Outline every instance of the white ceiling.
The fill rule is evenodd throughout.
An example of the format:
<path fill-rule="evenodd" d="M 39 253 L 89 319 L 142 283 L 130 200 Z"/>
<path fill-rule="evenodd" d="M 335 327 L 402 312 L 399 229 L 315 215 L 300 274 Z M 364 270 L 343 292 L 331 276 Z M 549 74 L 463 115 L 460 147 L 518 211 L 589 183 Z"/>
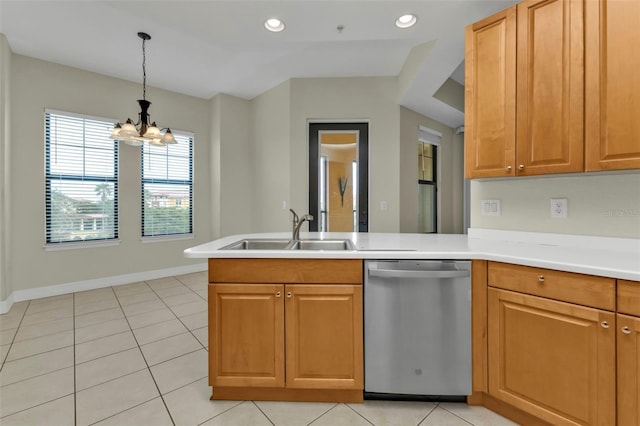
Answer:
<path fill-rule="evenodd" d="M 420 1 L 384 0 L 317 1 L 311 0 L 242 0 L 224 1 L 212 0 L 62 1 L 0 0 L 0 33 L 6 34 L 12 52 L 137 82 L 142 80 L 142 62 L 141 41 L 135 33 L 143 30 L 153 37 L 147 44 L 147 85 L 207 99 L 221 92 L 250 99 L 290 78 L 307 77 L 398 76 L 413 47 L 435 40 L 435 45 L 417 68 L 408 90 L 398 100 L 400 104 L 452 126 L 462 125 L 463 114 L 432 96 L 453 72 L 456 81 L 463 79 L 464 27 L 512 4 L 516 0 L 424 0 Z M 410 12 L 418 15 L 418 24 L 410 29 L 397 29 L 393 24 L 397 16 Z M 278 17 L 286 23 L 286 30 L 280 33 L 270 33 L 264 29 L 263 22 L 268 17 Z M 337 30 L 338 24 L 345 27 L 341 33 Z"/>

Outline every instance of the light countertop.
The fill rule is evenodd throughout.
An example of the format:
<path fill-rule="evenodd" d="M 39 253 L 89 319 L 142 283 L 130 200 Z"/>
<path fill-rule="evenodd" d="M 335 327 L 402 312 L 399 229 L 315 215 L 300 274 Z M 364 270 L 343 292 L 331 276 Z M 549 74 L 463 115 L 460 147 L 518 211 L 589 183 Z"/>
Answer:
<path fill-rule="evenodd" d="M 471 229 L 469 235 L 451 234 L 364 233 L 301 233 L 301 239 L 351 239 L 357 250 L 345 251 L 284 250 L 219 250 L 224 246 L 243 239 L 291 239 L 291 232 L 248 234 L 229 236 L 184 250 L 184 256 L 191 258 L 293 258 L 408 259 L 475 259 L 490 260 L 522 265 L 636 281 L 640 281 L 640 240 L 634 239 L 580 236 Z"/>

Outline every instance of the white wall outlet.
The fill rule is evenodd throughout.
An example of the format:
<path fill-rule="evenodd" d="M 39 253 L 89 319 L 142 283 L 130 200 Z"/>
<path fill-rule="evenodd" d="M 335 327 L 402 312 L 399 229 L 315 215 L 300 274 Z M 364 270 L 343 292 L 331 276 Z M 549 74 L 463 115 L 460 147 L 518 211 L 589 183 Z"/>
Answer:
<path fill-rule="evenodd" d="M 285 210 L 287 209 L 287 204 L 286 200 L 283 200 L 282 203 L 282 209 Z"/>
<path fill-rule="evenodd" d="M 387 201 L 381 201 L 380 204 L 380 210 L 385 211 L 389 208 L 388 207 Z"/>
<path fill-rule="evenodd" d="M 501 200 L 481 200 L 481 207 L 482 215 L 487 216 L 501 216 Z"/>
<path fill-rule="evenodd" d="M 550 198 L 550 212 L 551 218 L 559 218 L 566 219 L 568 214 L 568 200 L 565 198 Z"/>

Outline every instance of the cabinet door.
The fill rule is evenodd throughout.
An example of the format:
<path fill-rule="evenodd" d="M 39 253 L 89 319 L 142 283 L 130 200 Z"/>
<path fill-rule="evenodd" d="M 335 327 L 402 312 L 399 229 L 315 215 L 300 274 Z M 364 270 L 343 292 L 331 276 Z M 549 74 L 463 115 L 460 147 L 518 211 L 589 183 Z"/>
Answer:
<path fill-rule="evenodd" d="M 586 170 L 602 170 L 640 168 L 640 68 L 640 2 L 632 0 L 601 0 L 586 2 L 585 66 L 586 94 Z"/>
<path fill-rule="evenodd" d="M 490 288 L 488 292 L 488 322 L 489 394 L 554 425 L 615 425 L 615 315 L 609 312 L 523 294 Z"/>
<path fill-rule="evenodd" d="M 515 73 L 516 59 L 516 10 L 514 6 L 466 28 L 465 78 L 465 173 L 467 178 L 510 176 L 515 175 L 516 111 L 515 106 L 516 77 Z"/>
<path fill-rule="evenodd" d="M 362 287 L 354 285 L 286 285 L 286 388 L 306 388 L 363 389 L 363 329 L 362 306 Z"/>
<path fill-rule="evenodd" d="M 210 343 L 210 386 L 239 386 L 284 387 L 284 285 L 243 284 L 211 284 L 209 295 L 210 319 L 213 323 L 209 323 Z"/>
<path fill-rule="evenodd" d="M 517 44 L 517 155 L 518 175 L 535 175 L 552 173 L 581 172 L 584 164 L 583 111 L 584 90 L 583 85 L 584 50 L 583 35 L 583 0 L 525 0 L 517 5 Z"/>
<path fill-rule="evenodd" d="M 618 329 L 617 344 L 618 388 L 618 424 L 621 426 L 635 426 L 640 424 L 640 318 L 618 314 L 617 329 Z"/>

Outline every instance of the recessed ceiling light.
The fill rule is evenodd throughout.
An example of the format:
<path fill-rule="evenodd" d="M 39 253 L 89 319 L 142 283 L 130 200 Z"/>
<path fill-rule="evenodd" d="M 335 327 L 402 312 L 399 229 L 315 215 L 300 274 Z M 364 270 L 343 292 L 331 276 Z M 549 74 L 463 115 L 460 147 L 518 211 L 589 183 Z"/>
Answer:
<path fill-rule="evenodd" d="M 417 20 L 417 16 L 413 14 L 407 14 L 400 16 L 395 22 L 396 27 L 401 28 L 409 28 L 416 24 Z"/>
<path fill-rule="evenodd" d="M 285 27 L 284 22 L 276 18 L 270 18 L 265 21 L 264 25 L 266 29 L 272 32 L 278 32 L 283 31 Z"/>

